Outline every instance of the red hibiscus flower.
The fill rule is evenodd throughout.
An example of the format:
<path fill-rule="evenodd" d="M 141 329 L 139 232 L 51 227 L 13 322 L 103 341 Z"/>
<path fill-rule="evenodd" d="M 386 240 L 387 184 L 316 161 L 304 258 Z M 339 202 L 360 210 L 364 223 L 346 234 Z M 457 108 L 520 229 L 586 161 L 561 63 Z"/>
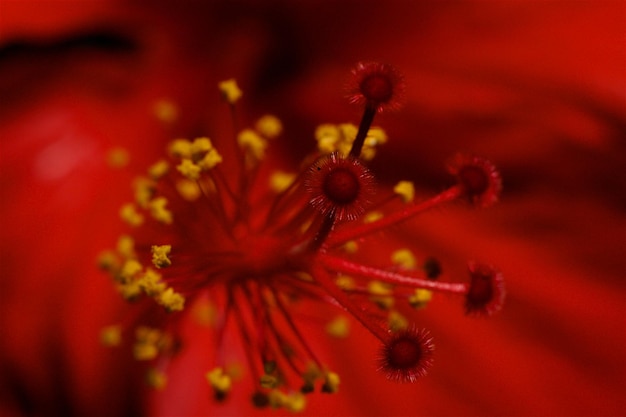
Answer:
<path fill-rule="evenodd" d="M 236 380 L 225 401 L 216 401 L 204 375 L 213 365 L 214 334 L 191 320 L 178 323 L 183 345 L 165 369 L 167 387 L 157 391 L 144 384 L 145 368 L 131 357 L 132 344 L 106 350 L 98 341 L 103 326 L 133 320 L 134 306 L 127 306 L 95 263 L 100 252 L 114 244 L 125 229 L 117 214 L 132 195 L 131 180 L 160 158 L 172 138 L 209 136 L 226 144 L 233 124 L 216 90 L 217 82 L 234 76 L 245 91 L 237 110 L 243 124 L 270 111 L 283 121 L 283 135 L 266 152 L 271 167 L 293 169 L 315 147 L 314 130 L 321 123 L 358 123 L 359 115 L 343 98 L 346 74 L 358 61 L 373 59 L 399 67 L 406 85 L 400 110 L 376 115 L 375 124 L 383 127 L 390 138 L 368 165 L 378 184 L 391 186 L 400 179 L 414 182 L 417 199 L 425 199 L 454 183 L 443 168 L 448 161 L 459 176 L 457 152 L 485 155 L 499 167 L 503 178 L 502 201 L 487 210 L 473 210 L 466 203 L 431 212 L 390 230 L 386 240 L 364 249 L 375 261 L 385 244 L 419 249 L 422 255 L 435 255 L 443 267 L 443 279 L 464 279 L 466 258 L 496 264 L 506 278 L 507 299 L 501 313 L 483 321 L 462 314 L 481 305 L 478 289 L 471 305 L 454 296 L 435 294 L 428 307 L 412 316 L 419 328 L 429 328 L 430 336 L 412 330 L 395 334 L 377 365 L 380 343 L 354 321 L 348 339 L 321 339 L 308 342 L 342 380 L 335 395 L 312 394 L 304 413 L 338 415 L 623 414 L 624 357 L 623 253 L 625 92 L 624 4 L 609 1 L 555 3 L 442 3 L 376 2 L 174 5 L 162 1 L 149 7 L 131 3 L 3 3 L 1 12 L 0 103 L 1 282 L 0 409 L 3 415 L 135 415 L 139 413 L 170 415 L 277 413 L 253 408 L 249 397 L 253 387 L 241 345 L 226 334 L 222 347 L 242 362 L 243 379 Z M 313 177 L 308 186 L 336 199 L 318 204 L 327 215 L 338 201 L 347 206 L 340 216 L 355 216 L 350 178 L 361 178 L 350 164 L 331 176 L 332 191 Z M 421 372 L 402 372 L 412 361 L 413 339 L 428 350 L 431 335 L 436 345 L 428 375 L 409 385 L 387 381 L 386 374 L 410 380 Z M 312 313 L 300 331 L 322 334 L 324 323 Z M 375 81 L 375 103 L 385 102 L 385 87 Z M 483 267 L 471 266 L 474 277 L 490 276 Z M 218 146 L 225 160 L 235 154 Z M 465 175 L 465 187 L 477 182 Z M 367 107 L 373 98 L 357 99 Z"/>

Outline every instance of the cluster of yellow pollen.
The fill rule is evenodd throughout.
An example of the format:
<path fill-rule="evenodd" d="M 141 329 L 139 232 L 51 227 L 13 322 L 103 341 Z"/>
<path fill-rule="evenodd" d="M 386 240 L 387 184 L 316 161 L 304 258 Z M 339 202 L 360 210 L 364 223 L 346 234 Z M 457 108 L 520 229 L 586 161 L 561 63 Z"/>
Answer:
<path fill-rule="evenodd" d="M 317 127 L 315 131 L 315 137 L 318 149 L 322 154 L 329 154 L 333 152 L 338 152 L 344 157 L 348 155 L 352 147 L 354 141 L 357 135 L 358 129 L 356 125 L 349 123 L 336 124 L 323 124 Z M 365 160 L 372 160 L 375 156 L 377 147 L 387 142 L 388 138 L 384 130 L 379 127 L 371 127 L 367 134 L 362 151 L 361 158 Z"/>
<path fill-rule="evenodd" d="M 428 371 L 434 346 L 427 330 L 415 328 L 408 318 L 412 311 L 427 306 L 436 291 L 466 296 L 466 312 L 489 315 L 501 308 L 504 292 L 501 275 L 491 266 L 472 263 L 469 269 L 472 282 L 438 282 L 441 269 L 436 259 L 416 256 L 411 247 L 371 251 L 372 236 L 441 204 L 464 198 L 485 206 L 497 200 L 499 174 L 487 160 L 460 158 L 456 169 L 459 183 L 432 197 L 417 203 L 414 184 L 403 180 L 391 187 L 378 184 L 366 164 L 388 139 L 383 129 L 371 126 L 374 116 L 391 98 L 398 77 L 383 65 L 358 66 L 365 110 L 361 124 L 321 124 L 313 134 L 318 146 L 295 173 L 275 169 L 263 170 L 262 164 L 273 140 L 283 132 L 283 123 L 273 115 L 261 116 L 253 125 L 239 130 L 234 106 L 243 94 L 233 79 L 219 83 L 219 89 L 233 116 L 235 157 L 220 153 L 209 137 L 177 138 L 168 144 L 166 157 L 155 162 L 132 183 L 133 199 L 120 207 L 119 215 L 130 231 L 120 237 L 115 248 L 100 255 L 99 266 L 110 275 L 118 292 L 128 301 L 145 301 L 151 324 L 113 325 L 102 329 L 101 342 L 107 346 L 119 346 L 134 329 L 133 353 L 136 360 L 159 363 L 147 371 L 148 385 L 164 390 L 167 380 L 163 367 L 183 346 L 176 324 L 187 317 L 215 331 L 214 365 L 204 376 L 217 401 L 226 400 L 241 372 L 223 357 L 229 328 L 236 328 L 248 363 L 247 371 L 255 382 L 252 404 L 301 412 L 306 404 L 305 394 L 313 392 L 337 393 L 341 378 L 320 361 L 298 324 L 299 304 L 315 302 L 314 314 L 323 315 L 340 305 L 346 314 L 324 316 L 326 334 L 336 338 L 347 338 L 354 320 L 364 326 L 382 345 L 381 368 L 391 380 L 413 381 Z M 172 121 L 177 106 L 162 100 L 154 109 L 160 121 Z"/>
<path fill-rule="evenodd" d="M 134 248 L 134 241 L 130 236 L 124 235 L 119 238 L 116 251 L 107 251 L 101 254 L 99 262 L 101 268 L 107 271 L 113 278 L 119 292 L 126 300 L 134 300 L 144 294 L 152 298 L 168 311 L 180 311 L 184 309 L 185 298 L 170 287 L 162 280 L 162 275 L 155 269 L 149 266 L 144 266 L 137 258 Z M 160 269 L 171 265 L 168 255 L 171 247 L 167 245 L 155 246 L 153 248 L 153 266 Z"/>

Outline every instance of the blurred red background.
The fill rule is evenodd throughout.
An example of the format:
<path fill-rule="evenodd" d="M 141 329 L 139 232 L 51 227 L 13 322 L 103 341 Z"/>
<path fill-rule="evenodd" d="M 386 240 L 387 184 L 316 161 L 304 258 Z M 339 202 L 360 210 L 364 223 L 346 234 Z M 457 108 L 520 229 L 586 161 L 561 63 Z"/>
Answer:
<path fill-rule="evenodd" d="M 405 74 L 407 86 L 404 108 L 377 119 L 392 138 L 372 165 L 382 180 L 412 179 L 421 190 L 437 192 L 449 181 L 442 165 L 456 150 L 486 155 L 500 167 L 505 181 L 501 204 L 484 212 L 458 207 L 430 213 L 396 238 L 402 242 L 417 238 L 422 246 L 443 258 L 461 260 L 449 270 L 461 274 L 464 259 L 477 257 L 499 265 L 507 279 L 508 299 L 503 313 L 486 321 L 464 318 L 458 300 L 440 297 L 416 317 L 436 337 L 435 365 L 428 377 L 411 386 L 388 383 L 375 369 L 376 344 L 358 327 L 348 341 L 319 341 L 322 356 L 343 376 L 339 395 L 312 397 L 306 415 L 621 415 L 625 414 L 625 267 L 626 7 L 624 1 L 596 1 L 520 1 L 170 2 L 3 1 L 0 5 L 0 301 L 0 415 L 189 415 L 206 414 L 245 415 L 251 413 L 243 386 L 224 407 L 214 409 L 201 378 L 187 372 L 203 362 L 203 340 L 197 340 L 173 367 L 167 391 L 147 393 L 139 368 L 125 352 L 105 350 L 98 343 L 99 328 L 118 319 L 125 306 L 94 262 L 98 253 L 114 242 L 122 227 L 117 218 L 118 206 L 130 196 L 129 181 L 160 153 L 164 143 L 176 135 L 224 135 L 229 125 L 214 86 L 222 79 L 236 77 L 244 90 L 242 113 L 253 117 L 272 111 L 286 123 L 279 153 L 285 166 L 293 165 L 313 146 L 312 131 L 319 122 L 356 122 L 360 114 L 342 98 L 346 74 L 356 61 L 370 59 L 392 63 Z M 174 125 L 159 124 L 152 115 L 153 102 L 166 96 L 178 104 L 180 117 Z M 114 171 L 105 163 L 108 150 L 121 146 L 131 150 L 131 165 Z"/>

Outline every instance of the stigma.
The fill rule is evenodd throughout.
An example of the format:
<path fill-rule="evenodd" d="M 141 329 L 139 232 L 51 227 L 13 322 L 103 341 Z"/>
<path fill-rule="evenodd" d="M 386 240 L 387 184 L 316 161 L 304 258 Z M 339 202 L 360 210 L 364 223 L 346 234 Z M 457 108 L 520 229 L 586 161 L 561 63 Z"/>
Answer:
<path fill-rule="evenodd" d="M 397 108 L 404 85 L 400 73 L 388 64 L 360 63 L 354 68 L 350 101 L 364 108 L 360 124 L 322 124 L 311 134 L 318 144 L 293 173 L 267 164 L 274 139 L 282 134 L 282 123 L 275 115 L 264 115 L 249 126 L 238 130 L 229 145 L 237 152 L 222 152 L 223 141 L 208 137 L 174 138 L 164 151 L 164 155 L 132 183 L 132 198 L 120 208 L 119 216 L 129 229 L 112 249 L 104 252 L 99 261 L 123 299 L 139 304 L 140 318 L 104 328 L 101 341 L 109 347 L 131 342 L 135 359 L 151 364 L 147 379 L 158 390 L 166 385 L 167 364 L 191 341 L 183 340 L 179 328 L 182 320 L 198 320 L 209 324 L 215 340 L 213 368 L 201 370 L 216 401 L 228 401 L 230 391 L 237 388 L 239 374 L 225 358 L 226 333 L 235 333 L 242 344 L 246 375 L 256 386 L 249 396 L 253 405 L 301 411 L 310 392 L 337 393 L 340 389 L 340 376 L 326 365 L 299 324 L 303 318 L 299 303 L 317 303 L 320 311 L 335 311 L 322 326 L 331 337 L 349 337 L 350 322 L 356 321 L 372 334 L 371 342 L 380 344 L 379 371 L 394 381 L 413 382 L 426 375 L 433 362 L 434 343 L 429 331 L 419 327 L 408 311 L 424 309 L 437 292 L 457 295 L 468 316 L 492 315 L 501 309 L 504 299 L 504 281 L 496 267 L 469 261 L 466 281 L 440 281 L 442 267 L 438 260 L 414 247 L 390 248 L 386 267 L 374 262 L 361 245 L 375 243 L 379 234 L 444 204 L 460 199 L 482 208 L 496 203 L 501 189 L 500 175 L 491 161 L 471 155 L 454 156 L 448 168 L 456 183 L 435 196 L 418 196 L 412 182 L 401 179 L 394 185 L 379 183 L 368 165 L 388 138 L 383 129 L 372 125 L 377 112 Z M 237 127 L 237 102 L 244 94 L 233 79 L 220 83 L 219 89 Z"/>

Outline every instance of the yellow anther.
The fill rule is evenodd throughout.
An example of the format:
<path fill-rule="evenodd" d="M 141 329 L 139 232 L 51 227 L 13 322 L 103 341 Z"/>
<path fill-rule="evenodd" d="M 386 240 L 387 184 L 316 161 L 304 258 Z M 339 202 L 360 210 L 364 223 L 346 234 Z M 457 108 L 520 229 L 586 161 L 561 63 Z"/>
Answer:
<path fill-rule="evenodd" d="M 191 147 L 191 142 L 186 139 L 180 138 L 176 139 L 169 143 L 168 150 L 170 155 L 177 158 L 191 158 L 192 154 Z"/>
<path fill-rule="evenodd" d="M 135 279 L 142 270 L 142 266 L 140 262 L 134 259 L 129 259 L 124 262 L 119 273 L 119 279 L 121 283 L 128 283 Z"/>
<path fill-rule="evenodd" d="M 182 175 L 191 180 L 198 180 L 200 177 L 200 172 L 202 171 L 201 167 L 197 165 L 190 159 L 183 159 L 181 163 L 177 165 L 177 169 Z"/>
<path fill-rule="evenodd" d="M 138 281 L 138 284 L 141 290 L 147 295 L 151 297 L 155 297 L 162 293 L 167 288 L 166 284 L 162 281 L 162 276 L 157 272 L 150 268 L 148 268 Z"/>
<path fill-rule="evenodd" d="M 284 406 L 287 401 L 287 394 L 284 393 L 279 390 L 275 389 L 272 389 L 268 394 L 268 401 L 271 407 L 275 408 L 279 408 L 283 406 Z"/>
<path fill-rule="evenodd" d="M 346 338 L 349 334 L 349 320 L 344 316 L 337 316 L 330 322 L 326 325 L 325 329 L 328 334 L 334 337 L 339 338 Z"/>
<path fill-rule="evenodd" d="M 208 152 L 213 149 L 213 145 L 211 141 L 208 137 L 200 137 L 195 139 L 191 144 L 191 149 L 190 147 L 191 155 L 193 160 L 197 160 L 204 156 L 204 154 Z"/>
<path fill-rule="evenodd" d="M 432 298 L 432 291 L 425 289 L 416 289 L 413 295 L 410 296 L 408 300 L 412 307 L 417 308 L 421 308 L 425 306 Z"/>
<path fill-rule="evenodd" d="M 167 377 L 165 373 L 154 368 L 150 368 L 147 372 L 146 377 L 146 381 L 149 386 L 155 389 L 160 390 L 164 389 L 167 384 Z"/>
<path fill-rule="evenodd" d="M 382 218 L 383 217 L 383 213 L 379 211 L 370 211 L 363 216 L 363 222 L 366 223 L 371 223 L 376 221 Z"/>
<path fill-rule="evenodd" d="M 169 123 L 173 122 L 177 119 L 178 115 L 178 109 L 176 105 L 171 101 L 167 99 L 160 99 L 154 103 L 153 110 L 155 117 L 159 120 L 165 123 Z"/>
<path fill-rule="evenodd" d="M 135 331 L 135 336 L 136 340 L 133 349 L 133 353 L 136 360 L 149 360 L 153 359 L 158 355 L 160 346 L 163 345 L 164 337 L 163 333 L 158 329 L 152 328 L 145 326 L 139 326 Z"/>
<path fill-rule="evenodd" d="M 384 309 L 388 309 L 392 307 L 394 303 L 394 298 L 392 297 L 393 291 L 391 287 L 387 283 L 382 282 L 374 280 L 369 282 L 367 288 L 368 292 L 372 295 L 371 300 L 375 302 L 379 307 Z"/>
<path fill-rule="evenodd" d="M 389 311 L 388 320 L 388 326 L 391 331 L 396 331 L 408 328 L 409 322 L 402 314 L 395 310 Z"/>
<path fill-rule="evenodd" d="M 293 412 L 300 412 L 304 410 L 306 406 L 306 399 L 305 395 L 300 392 L 294 392 L 287 395 L 283 405 L 288 411 Z"/>
<path fill-rule="evenodd" d="M 276 117 L 272 115 L 265 115 L 260 118 L 257 122 L 255 127 L 258 132 L 263 136 L 267 138 L 272 139 L 278 136 L 282 131 L 282 124 L 280 120 Z"/>
<path fill-rule="evenodd" d="M 134 190 L 134 194 L 136 203 L 142 208 L 146 208 L 154 195 L 156 188 L 154 181 L 148 178 L 144 177 L 139 177 L 135 179 L 133 184 Z"/>
<path fill-rule="evenodd" d="M 116 248 L 119 255 L 126 259 L 133 258 L 135 257 L 134 242 L 133 238 L 127 235 L 123 235 L 119 237 Z"/>
<path fill-rule="evenodd" d="M 342 141 L 351 144 L 354 140 L 356 137 L 358 130 L 356 126 L 354 124 L 350 123 L 343 123 L 338 126 L 339 128 L 340 134 L 342 138 Z"/>
<path fill-rule="evenodd" d="M 325 378 L 324 383 L 322 387 L 322 391 L 328 393 L 334 393 L 338 392 L 340 382 L 340 378 L 338 374 L 330 371 L 325 374 Z"/>
<path fill-rule="evenodd" d="M 205 326 L 215 326 L 217 322 L 218 314 L 217 310 L 214 304 L 213 304 L 207 300 L 200 300 L 194 304 L 193 309 L 193 316 L 198 324 Z"/>
<path fill-rule="evenodd" d="M 337 143 L 340 138 L 340 132 L 337 126 L 330 124 L 322 124 L 317 127 L 314 135 L 317 142 L 319 151 L 324 154 L 331 153 L 337 150 Z"/>
<path fill-rule="evenodd" d="M 409 181 L 399 181 L 394 187 L 394 192 L 399 195 L 403 202 L 407 203 L 413 201 L 415 193 L 414 184 Z"/>
<path fill-rule="evenodd" d="M 125 283 L 121 283 L 117 285 L 117 289 L 124 299 L 130 301 L 137 299 L 141 294 L 141 288 L 137 280 L 133 280 L 133 281 Z"/>
<path fill-rule="evenodd" d="M 129 225 L 133 227 L 137 227 L 143 223 L 144 219 L 143 215 L 137 211 L 137 209 L 133 203 L 127 203 L 122 206 L 119 213 L 121 219 Z"/>
<path fill-rule="evenodd" d="M 227 374 L 224 371 L 221 367 L 217 367 L 206 373 L 205 377 L 210 386 L 216 391 L 222 393 L 226 393 L 231 390 L 232 384 L 232 378 Z"/>
<path fill-rule="evenodd" d="M 203 158 L 198 161 L 197 164 L 202 170 L 209 170 L 213 168 L 218 164 L 222 162 L 223 158 L 214 147 L 205 154 Z"/>
<path fill-rule="evenodd" d="M 171 251 L 171 245 L 154 245 L 151 247 L 152 259 L 152 263 L 158 268 L 165 268 L 171 266 L 171 261 L 168 256 Z"/>
<path fill-rule="evenodd" d="M 261 387 L 267 389 L 271 389 L 275 388 L 279 386 L 279 381 L 277 377 L 273 375 L 265 374 L 260 377 L 260 381 L 259 382 Z"/>
<path fill-rule="evenodd" d="M 228 103 L 233 104 L 241 97 L 243 93 L 238 86 L 235 79 L 231 79 L 220 82 L 218 85 L 220 91 L 223 97 Z"/>
<path fill-rule="evenodd" d="M 336 278 L 335 282 L 337 286 L 343 290 L 351 290 L 355 288 L 356 286 L 355 280 L 351 277 L 346 275 L 340 275 Z"/>
<path fill-rule="evenodd" d="M 176 182 L 176 188 L 178 192 L 185 200 L 190 201 L 195 201 L 199 198 L 201 194 L 201 190 L 196 182 L 185 178 L 183 178 Z"/>
<path fill-rule="evenodd" d="M 98 267 L 105 271 L 112 272 L 118 269 L 120 261 L 117 255 L 112 251 L 108 250 L 102 252 L 98 257 Z"/>
<path fill-rule="evenodd" d="M 122 168 L 128 165 L 130 158 L 130 154 L 125 148 L 117 147 L 109 150 L 106 156 L 107 164 L 112 168 Z"/>
<path fill-rule="evenodd" d="M 169 170 L 169 165 L 167 161 L 163 160 L 159 160 L 159 161 L 150 166 L 148 170 L 149 175 L 152 179 L 157 180 L 161 178 L 167 174 Z"/>
<path fill-rule="evenodd" d="M 275 171 L 270 177 L 270 187 L 274 192 L 279 193 L 287 189 L 293 182 L 296 176 L 296 175 L 292 173 L 288 173 L 280 171 Z"/>
<path fill-rule="evenodd" d="M 261 160 L 264 156 L 265 150 L 267 146 L 267 141 L 256 132 L 250 129 L 245 129 L 238 134 L 237 139 L 239 146 L 247 152 L 253 157 L 257 160 Z"/>
<path fill-rule="evenodd" d="M 119 346 L 121 342 L 121 327 L 118 325 L 110 325 L 112 326 L 107 326 L 102 329 L 100 335 L 100 340 L 103 346 L 110 347 Z"/>
<path fill-rule="evenodd" d="M 369 129 L 366 137 L 364 145 L 365 146 L 373 148 L 378 146 L 387 142 L 388 138 L 386 132 L 382 128 L 378 127 L 373 127 Z"/>
<path fill-rule="evenodd" d="M 138 342 L 133 346 L 133 355 L 136 360 L 143 361 L 152 360 L 158 356 L 159 350 L 156 343 Z"/>
<path fill-rule="evenodd" d="M 169 312 L 182 311 L 184 308 L 185 298 L 181 294 L 176 292 L 170 287 L 165 290 L 155 297 L 155 300 L 161 305 Z"/>
<path fill-rule="evenodd" d="M 343 248 L 347 253 L 352 254 L 356 253 L 358 250 L 358 243 L 355 241 L 352 240 L 347 242 L 343 245 Z"/>
<path fill-rule="evenodd" d="M 157 197 L 149 203 L 150 212 L 153 218 L 161 223 L 170 224 L 172 223 L 173 219 L 172 213 L 166 208 L 168 201 L 165 197 Z"/>
<path fill-rule="evenodd" d="M 415 269 L 417 265 L 417 261 L 413 253 L 408 249 L 404 248 L 395 251 L 392 253 L 391 258 L 392 263 L 404 269 L 411 270 Z"/>

